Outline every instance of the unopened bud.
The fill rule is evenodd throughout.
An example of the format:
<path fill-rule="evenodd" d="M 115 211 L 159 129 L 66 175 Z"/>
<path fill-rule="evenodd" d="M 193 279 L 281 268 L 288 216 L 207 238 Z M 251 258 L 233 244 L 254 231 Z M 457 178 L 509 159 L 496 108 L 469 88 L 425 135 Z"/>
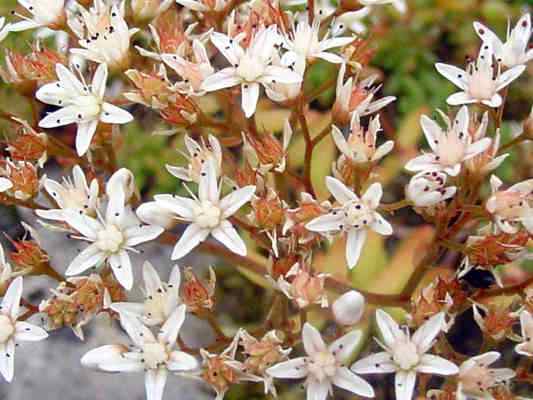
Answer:
<path fill-rule="evenodd" d="M 336 322 L 343 325 L 349 326 L 357 324 L 360 320 L 364 313 L 365 299 L 360 293 L 354 290 L 352 290 L 339 297 L 332 305 L 332 311 Z"/>

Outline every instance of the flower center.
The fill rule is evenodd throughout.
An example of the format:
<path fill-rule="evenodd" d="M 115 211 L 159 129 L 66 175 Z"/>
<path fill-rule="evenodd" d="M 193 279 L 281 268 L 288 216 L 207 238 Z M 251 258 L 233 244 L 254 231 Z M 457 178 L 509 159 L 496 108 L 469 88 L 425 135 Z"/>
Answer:
<path fill-rule="evenodd" d="M 76 117 L 80 120 L 88 120 L 93 119 L 100 115 L 101 111 L 101 102 L 96 96 L 92 95 L 83 96 L 75 97 L 73 100 L 73 104 L 79 108 L 79 113 Z"/>
<path fill-rule="evenodd" d="M 105 228 L 97 233 L 97 237 L 96 244 L 99 249 L 105 252 L 112 253 L 118 252 L 121 248 L 124 241 L 124 236 L 122 232 L 114 225 L 107 225 Z"/>
<path fill-rule="evenodd" d="M 248 82 L 255 82 L 264 72 L 264 66 L 257 59 L 253 59 L 250 55 L 246 54 L 241 58 L 239 65 L 237 69 L 237 74 L 243 79 Z"/>
<path fill-rule="evenodd" d="M 335 376 L 337 368 L 337 361 L 333 355 L 328 351 L 324 351 L 315 354 L 309 357 L 307 366 L 308 368 L 309 374 L 313 376 L 317 381 L 321 382 L 326 379 Z"/>
<path fill-rule="evenodd" d="M 469 86 L 468 90 L 470 95 L 474 98 L 480 100 L 490 100 L 495 93 L 495 80 L 493 80 L 493 73 L 492 68 L 488 68 L 479 67 L 478 70 L 474 69 L 469 81 Z"/>
<path fill-rule="evenodd" d="M 168 361 L 169 357 L 167 350 L 165 346 L 159 343 L 147 343 L 142 347 L 143 353 L 143 357 L 144 363 L 147 369 L 153 369 L 158 368 L 162 364 L 164 364 Z"/>
<path fill-rule="evenodd" d="M 15 328 L 11 320 L 8 316 L 4 315 L 0 315 L 0 343 L 4 343 L 8 341 L 14 333 L 15 332 Z"/>
<path fill-rule="evenodd" d="M 451 132 L 447 135 L 442 134 L 439 140 L 439 144 L 437 150 L 437 154 L 440 158 L 439 159 L 439 164 L 446 166 L 452 166 L 462 162 L 465 152 L 465 144 L 459 138 L 455 132 Z"/>
<path fill-rule="evenodd" d="M 367 205 L 360 201 L 353 201 L 343 206 L 343 211 L 345 215 L 345 220 L 347 224 L 353 227 L 358 228 L 364 225 L 371 223 L 374 219 L 373 214 Z"/>
<path fill-rule="evenodd" d="M 215 228 L 220 224 L 221 212 L 218 206 L 213 205 L 211 202 L 207 201 L 201 204 L 195 211 L 195 221 L 200 227 L 205 228 Z"/>
<path fill-rule="evenodd" d="M 395 343 L 392 349 L 393 353 L 393 361 L 403 370 L 409 370 L 419 364 L 420 358 L 415 344 L 408 340 L 406 341 L 399 341 Z"/>
<path fill-rule="evenodd" d="M 485 391 L 491 387 L 496 383 L 496 379 L 490 373 L 489 369 L 483 366 L 476 365 L 460 375 L 459 379 L 463 386 L 463 390 L 467 393 L 474 394 L 481 394 Z"/>

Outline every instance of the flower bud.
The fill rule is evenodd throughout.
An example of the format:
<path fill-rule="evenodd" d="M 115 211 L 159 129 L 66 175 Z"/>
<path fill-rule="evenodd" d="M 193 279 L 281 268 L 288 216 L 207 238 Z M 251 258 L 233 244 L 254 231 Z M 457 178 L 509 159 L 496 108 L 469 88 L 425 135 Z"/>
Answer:
<path fill-rule="evenodd" d="M 210 266 L 209 271 L 209 280 L 205 283 L 201 282 L 191 268 L 185 268 L 184 273 L 184 281 L 182 285 L 182 300 L 187 306 L 189 312 L 196 313 L 200 313 L 203 311 L 208 311 L 212 310 L 215 304 L 215 299 L 216 275 L 213 269 Z"/>
<path fill-rule="evenodd" d="M 364 297 L 358 292 L 352 289 L 351 291 L 347 292 L 340 297 L 333 303 L 331 308 L 336 322 L 345 326 L 349 326 L 357 324 L 363 315 L 364 311 L 365 301 Z"/>
<path fill-rule="evenodd" d="M 0 160 L 0 180 L 2 177 L 10 182 L 9 188 L 1 193 L 0 194 L 0 201 L 11 204 L 13 199 L 21 201 L 26 201 L 36 196 L 39 192 L 39 187 L 40 187 L 37 169 L 34 165 L 29 162 L 23 161 L 14 162 L 8 159 Z"/>

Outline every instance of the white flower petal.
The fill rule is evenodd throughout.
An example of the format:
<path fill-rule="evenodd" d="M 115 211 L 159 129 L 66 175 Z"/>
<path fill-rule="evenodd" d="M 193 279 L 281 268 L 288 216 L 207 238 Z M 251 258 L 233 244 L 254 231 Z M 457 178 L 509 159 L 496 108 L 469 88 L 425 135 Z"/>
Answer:
<path fill-rule="evenodd" d="M 376 310 L 376 322 L 378 326 L 383 339 L 386 345 L 391 349 L 394 345 L 396 339 L 405 337 L 405 335 L 396 322 L 388 313 L 380 309 Z"/>
<path fill-rule="evenodd" d="M 220 203 L 220 208 L 222 211 L 222 218 L 227 218 L 232 215 L 251 199 L 256 190 L 256 187 L 251 185 L 239 189 L 234 191 L 223 198 Z"/>
<path fill-rule="evenodd" d="M 148 370 L 145 375 L 145 385 L 147 400 L 162 400 L 167 377 L 167 370 L 162 368 L 158 369 L 154 369 Z"/>
<path fill-rule="evenodd" d="M 279 363 L 267 369 L 267 374 L 271 376 L 276 378 L 287 379 L 297 379 L 305 377 L 307 375 L 307 371 L 306 362 L 304 357 L 298 357 L 288 361 Z"/>
<path fill-rule="evenodd" d="M 190 224 L 185 230 L 179 240 L 176 244 L 173 250 L 171 258 L 172 260 L 176 260 L 182 258 L 198 245 L 200 243 L 206 239 L 209 234 L 209 229 L 202 228 L 195 224 Z"/>
<path fill-rule="evenodd" d="M 203 81 L 200 90 L 210 92 L 235 86 L 241 83 L 241 77 L 237 76 L 234 68 L 227 68 L 209 76 Z"/>
<path fill-rule="evenodd" d="M 333 384 L 338 387 L 344 389 L 353 393 L 360 396 L 372 398 L 375 394 L 373 389 L 371 385 L 366 381 L 353 373 L 346 367 L 338 368 L 336 373 L 332 380 Z"/>
<path fill-rule="evenodd" d="M 164 342 L 170 345 L 174 345 L 176 342 L 181 328 L 185 319 L 187 305 L 183 304 L 174 310 L 167 320 L 163 325 L 160 330 L 158 337 L 160 342 Z"/>
<path fill-rule="evenodd" d="M 357 347 L 361 339 L 362 335 L 361 331 L 357 330 L 354 330 L 350 332 L 337 339 L 328 346 L 328 350 L 333 354 L 334 354 L 336 359 L 343 363 L 344 363 L 350 358 Z"/>
<path fill-rule="evenodd" d="M 525 65 L 518 65 L 504 72 L 498 77 L 496 91 L 500 91 L 502 89 L 507 86 L 515 80 L 525 71 L 526 67 Z"/>
<path fill-rule="evenodd" d="M 100 120 L 105 123 L 112 124 L 125 124 L 131 122 L 134 118 L 132 114 L 125 110 L 109 103 L 103 103 L 102 108 L 102 112 L 100 115 Z"/>
<path fill-rule="evenodd" d="M 317 232 L 327 232 L 339 230 L 341 225 L 343 224 L 344 218 L 340 212 L 335 214 L 331 213 L 317 217 L 315 218 L 305 225 L 305 228 L 310 231 Z"/>
<path fill-rule="evenodd" d="M 442 375 L 454 375 L 458 373 L 459 369 L 456 365 L 449 361 L 441 357 L 429 354 L 424 354 L 421 358 L 420 363 L 417 367 L 416 370 L 421 373 L 433 374 Z"/>
<path fill-rule="evenodd" d="M 330 389 L 329 384 L 327 380 L 320 382 L 312 381 L 308 384 L 306 392 L 306 400 L 326 400 Z"/>
<path fill-rule="evenodd" d="M 441 63 L 437 63 L 435 66 L 438 72 L 458 87 L 463 90 L 467 90 L 468 86 L 467 75 L 466 71 L 463 70 L 452 65 Z"/>
<path fill-rule="evenodd" d="M 416 344 L 420 352 L 424 353 L 430 349 L 435 339 L 441 332 L 445 325 L 445 314 L 441 312 L 433 316 L 422 325 L 417 330 L 412 337 L 412 342 Z"/>
<path fill-rule="evenodd" d="M 135 246 L 139 244 L 147 242 L 155 239 L 162 234 L 164 230 L 162 227 L 154 225 L 143 225 L 141 226 L 136 226 L 129 228 L 125 231 L 126 240 L 125 245 L 128 246 Z"/>
<path fill-rule="evenodd" d="M 216 239 L 233 252 L 242 256 L 245 256 L 247 253 L 246 245 L 236 230 L 228 220 L 222 221 L 218 227 L 214 229 L 211 233 L 215 239 Z"/>
<path fill-rule="evenodd" d="M 15 335 L 15 341 L 40 341 L 45 339 L 48 337 L 48 333 L 43 329 L 39 327 L 29 323 L 22 321 L 17 321 L 15 325 L 16 330 Z"/>
<path fill-rule="evenodd" d="M 387 221 L 378 213 L 374 213 L 374 221 L 370 224 L 370 228 L 376 232 L 382 235 L 390 235 L 393 233 L 393 229 L 391 224 Z"/>
<path fill-rule="evenodd" d="M 23 288 L 23 278 L 19 276 L 12 281 L 6 291 L 2 300 L 1 307 L 2 314 L 8 315 L 13 319 L 17 319 L 19 314 L 20 304 Z"/>
<path fill-rule="evenodd" d="M 173 351 L 170 355 L 170 359 L 167 365 L 169 370 L 174 371 L 190 371 L 198 368 L 199 364 L 195 357 L 187 353 L 180 351 Z"/>
<path fill-rule="evenodd" d="M 358 196 L 338 179 L 328 176 L 326 179 L 326 186 L 330 192 L 340 204 L 344 204 L 351 201 L 355 201 L 359 200 Z"/>
<path fill-rule="evenodd" d="M 126 350 L 125 346 L 119 345 L 105 345 L 107 346 L 102 346 L 89 351 L 81 359 L 81 364 L 86 367 L 97 369 L 100 363 L 107 363 L 115 361 L 119 361 L 123 359 L 123 354 Z"/>
<path fill-rule="evenodd" d="M 122 250 L 116 255 L 112 255 L 109 259 L 111 267 L 115 276 L 117 280 L 126 290 L 130 290 L 133 286 L 133 274 L 130 257 L 126 251 Z"/>
<path fill-rule="evenodd" d="M 149 295 L 154 295 L 163 287 L 159 275 L 155 269 L 149 261 L 145 261 L 143 265 L 143 271 L 142 271 L 145 290 L 146 290 L 146 295 L 151 296 Z"/>
<path fill-rule="evenodd" d="M 162 194 L 154 196 L 155 201 L 158 206 L 162 207 L 171 211 L 179 216 L 188 220 L 192 220 L 194 216 L 194 212 L 193 212 L 196 207 L 196 202 L 191 199 L 179 196 L 174 196 L 167 194 Z"/>
<path fill-rule="evenodd" d="M 258 83 L 253 82 L 251 83 L 245 83 L 241 84 L 241 105 L 243 110 L 246 117 L 249 118 L 255 113 L 260 92 L 260 87 Z"/>
<path fill-rule="evenodd" d="M 397 369 L 396 365 L 392 361 L 392 356 L 387 352 L 378 352 L 380 353 L 373 354 L 358 361 L 352 365 L 351 370 L 359 374 L 386 373 L 391 373 L 396 371 Z"/>
<path fill-rule="evenodd" d="M 381 183 L 375 182 L 368 188 L 362 197 L 362 201 L 369 205 L 372 209 L 376 209 L 378 207 L 383 194 L 383 191 Z"/>
<path fill-rule="evenodd" d="M 107 64 L 100 64 L 97 69 L 93 77 L 92 84 L 92 90 L 99 98 L 103 98 L 105 93 L 108 74 Z"/>
<path fill-rule="evenodd" d="M 346 245 L 346 258 L 349 269 L 353 269 L 356 265 L 359 259 L 364 245 L 366 241 L 367 235 L 367 229 L 355 229 L 353 228 L 348 231 Z"/>
<path fill-rule="evenodd" d="M 395 391 L 397 400 L 412 400 L 414 392 L 415 385 L 416 379 L 416 373 L 412 371 L 408 372 L 402 371 L 398 371 L 395 376 Z"/>
<path fill-rule="evenodd" d="M 318 330 L 313 326 L 309 323 L 305 323 L 302 332 L 302 339 L 305 350 L 308 355 L 312 355 L 321 352 L 325 351 L 327 348 Z"/>
<path fill-rule="evenodd" d="M 105 253 L 102 252 L 96 245 L 92 244 L 85 249 L 73 259 L 65 271 L 65 275 L 70 276 L 79 274 L 83 272 L 92 267 L 96 266 L 102 262 L 106 257 Z"/>
<path fill-rule="evenodd" d="M 97 128 L 98 120 L 93 120 L 86 122 L 78 123 L 78 127 L 76 137 L 76 149 L 79 156 L 83 156 L 87 152 L 89 148 Z"/>
<path fill-rule="evenodd" d="M 0 373 L 8 383 L 13 380 L 14 372 L 15 345 L 14 340 L 8 340 L 7 343 L 0 344 Z"/>

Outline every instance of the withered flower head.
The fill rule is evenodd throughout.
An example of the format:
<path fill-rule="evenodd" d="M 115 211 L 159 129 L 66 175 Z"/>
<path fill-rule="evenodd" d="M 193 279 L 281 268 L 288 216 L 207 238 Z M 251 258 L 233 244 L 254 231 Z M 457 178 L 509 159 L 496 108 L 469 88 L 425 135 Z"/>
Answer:
<path fill-rule="evenodd" d="M 190 267 L 184 269 L 184 281 L 182 285 L 182 290 L 181 294 L 183 302 L 187 305 L 188 311 L 194 313 L 201 313 L 204 311 L 208 311 L 212 310 L 215 304 L 215 299 L 216 275 L 212 267 L 209 268 L 209 280 L 205 283 L 200 280 Z"/>
<path fill-rule="evenodd" d="M 10 185 L 0 192 L 0 201 L 10 204 L 14 198 L 15 200 L 26 201 L 37 196 L 40 187 L 37 169 L 32 163 L 25 161 L 13 161 L 9 159 L 0 159 L 0 180 L 5 181 L 9 181 Z"/>

